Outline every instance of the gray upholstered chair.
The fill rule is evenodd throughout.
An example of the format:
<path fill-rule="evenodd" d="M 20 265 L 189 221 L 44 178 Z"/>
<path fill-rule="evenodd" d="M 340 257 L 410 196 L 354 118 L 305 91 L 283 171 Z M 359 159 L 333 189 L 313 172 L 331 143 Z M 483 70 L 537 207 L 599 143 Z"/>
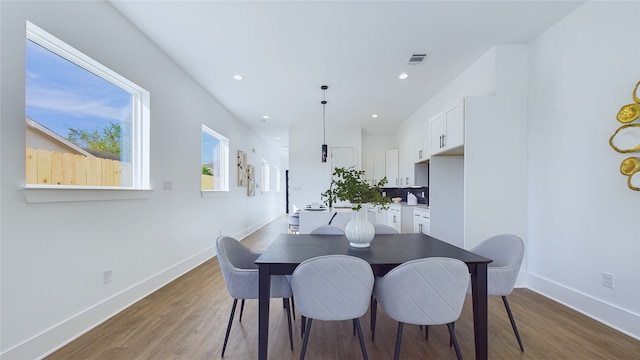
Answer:
<path fill-rule="evenodd" d="M 398 234 L 398 231 L 394 228 L 390 226 L 382 224 L 374 224 L 375 234 Z"/>
<path fill-rule="evenodd" d="M 431 325 L 447 324 L 452 342 L 458 359 L 462 358 L 457 341 L 453 324 L 459 318 L 467 292 L 470 277 L 468 268 L 465 263 L 459 260 L 450 258 L 433 257 L 410 261 L 398 266 L 387 273 L 384 277 L 376 278 L 372 311 L 377 311 L 377 302 L 389 316 L 398 322 L 394 359 L 399 359 L 402 334 L 404 324 Z M 372 333 L 375 333 L 375 316 L 372 316 Z"/>
<path fill-rule="evenodd" d="M 314 258 L 302 262 L 294 271 L 291 278 L 291 284 L 298 310 L 303 316 L 303 321 L 307 318 L 303 344 L 300 359 L 304 359 L 310 335 L 312 320 L 335 321 L 352 319 L 358 334 L 363 358 L 368 359 L 359 320 L 366 312 L 369 304 L 374 282 L 373 272 L 369 263 L 359 258 L 345 255 L 328 255 Z"/>
<path fill-rule="evenodd" d="M 493 260 L 488 266 L 488 270 L 487 279 L 489 296 L 501 296 L 521 351 L 524 352 L 524 347 L 508 302 L 507 297 L 512 293 L 524 256 L 525 247 L 522 239 L 516 235 L 510 234 L 501 234 L 489 238 L 472 248 L 470 251 Z"/>
<path fill-rule="evenodd" d="M 309 231 L 310 234 L 323 235 L 344 235 L 344 230 L 338 227 L 329 225 L 321 225 L 314 228 Z"/>
<path fill-rule="evenodd" d="M 232 237 L 226 236 L 219 236 L 216 241 L 215 246 L 218 260 L 227 290 L 230 296 L 234 299 L 223 345 L 221 356 L 224 356 L 238 300 L 242 299 L 239 320 L 241 322 L 245 299 L 258 299 L 258 268 L 254 261 L 260 256 L 260 253 L 251 250 Z M 291 322 L 291 310 L 288 298 L 292 297 L 292 292 L 288 277 L 282 276 L 271 276 L 271 298 L 283 298 L 285 308 L 287 312 L 289 336 L 291 350 L 293 350 L 293 344 Z"/>

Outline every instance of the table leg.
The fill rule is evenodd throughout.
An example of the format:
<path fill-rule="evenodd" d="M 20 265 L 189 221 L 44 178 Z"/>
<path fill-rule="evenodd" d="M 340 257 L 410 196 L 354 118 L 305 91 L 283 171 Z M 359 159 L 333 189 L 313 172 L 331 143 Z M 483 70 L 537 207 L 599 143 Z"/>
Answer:
<path fill-rule="evenodd" d="M 487 287 L 487 264 L 477 264 L 474 271 L 471 274 L 473 309 L 474 331 L 476 359 L 488 359 L 488 310 Z"/>
<path fill-rule="evenodd" d="M 258 359 L 267 360 L 268 350 L 269 313 L 270 293 L 270 273 L 268 265 L 259 265 L 259 317 L 258 321 L 259 325 L 258 334 L 259 332 L 258 347 Z"/>

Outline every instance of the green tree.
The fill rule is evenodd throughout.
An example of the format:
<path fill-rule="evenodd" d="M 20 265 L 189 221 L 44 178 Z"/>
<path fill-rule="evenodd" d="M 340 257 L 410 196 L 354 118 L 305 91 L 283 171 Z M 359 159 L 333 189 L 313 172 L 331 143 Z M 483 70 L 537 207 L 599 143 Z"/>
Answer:
<path fill-rule="evenodd" d="M 120 149 L 121 131 L 122 133 L 121 125 L 110 121 L 110 124 L 101 130 L 98 128 L 91 132 L 83 129 L 79 129 L 69 128 L 69 133 L 67 137 L 67 140 L 83 148 L 94 150 L 106 151 L 114 154 L 120 157 L 121 154 Z"/>
<path fill-rule="evenodd" d="M 209 168 L 204 165 L 202 165 L 202 174 L 205 175 L 213 176 L 213 172 L 212 169 Z"/>

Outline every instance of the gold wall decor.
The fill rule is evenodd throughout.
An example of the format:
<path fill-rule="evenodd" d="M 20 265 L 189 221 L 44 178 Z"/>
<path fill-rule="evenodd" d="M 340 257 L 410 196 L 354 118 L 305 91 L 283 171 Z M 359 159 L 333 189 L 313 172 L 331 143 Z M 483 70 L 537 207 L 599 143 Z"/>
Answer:
<path fill-rule="evenodd" d="M 637 94 L 637 90 L 640 85 L 640 80 L 636 85 L 632 93 L 632 98 L 634 103 L 622 106 L 616 117 L 617 121 L 623 124 L 614 133 L 609 139 L 609 145 L 616 151 L 620 153 L 626 154 L 640 151 L 640 122 L 636 122 L 640 116 L 640 99 Z M 627 185 L 631 190 L 640 191 L 640 157 L 627 157 L 621 162 L 620 169 L 621 174 L 627 177 Z"/>

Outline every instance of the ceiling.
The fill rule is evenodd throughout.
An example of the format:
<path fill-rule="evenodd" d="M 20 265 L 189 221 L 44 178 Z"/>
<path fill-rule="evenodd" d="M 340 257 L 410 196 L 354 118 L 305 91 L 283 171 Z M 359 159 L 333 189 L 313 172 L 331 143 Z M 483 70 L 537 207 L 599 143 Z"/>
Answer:
<path fill-rule="evenodd" d="M 581 5 L 584 1 L 257 1 L 131 1 L 109 0 L 110 4 L 126 17 L 234 115 L 280 152 L 287 152 L 289 125 L 322 122 L 322 85 L 327 84 L 326 127 L 338 124 L 362 127 L 364 135 L 394 135 L 399 122 L 407 118 L 495 44 L 526 44 Z M 426 60 L 418 65 L 407 63 L 413 53 L 428 53 Z M 397 79 L 403 71 L 410 76 L 404 80 Z M 244 78 L 239 81 L 232 78 L 236 73 Z"/>

